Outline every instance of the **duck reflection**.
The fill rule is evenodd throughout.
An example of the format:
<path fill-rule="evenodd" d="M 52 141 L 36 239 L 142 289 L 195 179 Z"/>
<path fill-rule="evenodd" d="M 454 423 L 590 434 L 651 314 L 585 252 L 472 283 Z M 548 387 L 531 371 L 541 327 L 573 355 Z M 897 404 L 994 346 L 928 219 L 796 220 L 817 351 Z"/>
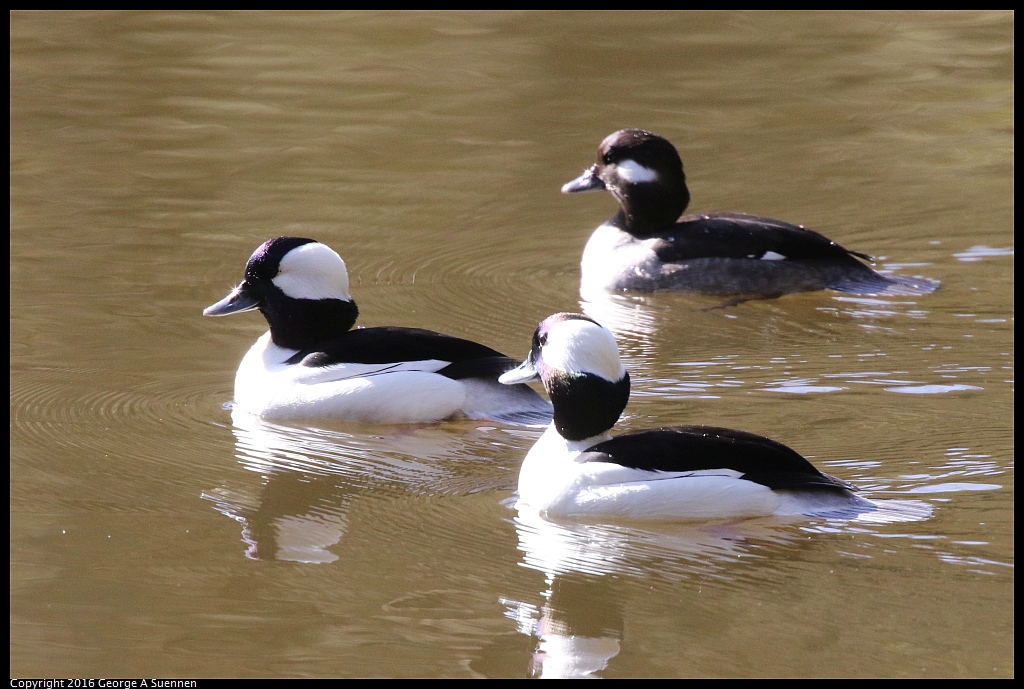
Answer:
<path fill-rule="evenodd" d="M 738 560 L 755 557 L 765 544 L 786 544 L 802 537 L 798 529 L 790 528 L 794 521 L 777 518 L 667 523 L 602 523 L 562 520 L 556 521 L 543 517 L 530 508 L 517 505 L 516 527 L 524 566 L 541 571 L 550 576 L 577 573 L 598 576 L 612 575 L 655 576 L 680 579 L 698 576 L 732 578 L 730 571 Z"/>
<path fill-rule="evenodd" d="M 347 424 L 346 430 L 289 426 L 268 422 L 236 409 L 231 413 L 237 458 L 242 467 L 261 476 L 259 494 L 224 487 L 203 494 L 216 510 L 240 523 L 246 558 L 329 564 L 339 558 L 329 550 L 342 539 L 348 529 L 352 504 L 358 498 L 371 493 L 376 500 L 416 493 L 460 491 L 460 478 L 452 462 L 437 461 L 477 455 L 482 431 L 448 432 L 434 426 L 412 427 L 367 427 L 365 434 L 357 432 L 362 428 Z"/>
<path fill-rule="evenodd" d="M 894 318 L 920 320 L 928 317 L 932 311 L 921 307 L 917 300 L 907 298 L 842 296 L 832 295 L 828 300 L 812 294 L 791 296 L 784 300 L 757 298 L 748 299 L 736 298 L 723 301 L 719 298 L 685 293 L 642 293 L 582 291 L 579 303 L 582 312 L 612 331 L 622 346 L 632 342 L 638 346 L 657 344 L 656 334 L 666 324 L 678 319 L 683 312 L 690 317 L 699 313 L 712 314 L 732 320 L 742 315 L 753 318 L 768 315 L 797 330 L 820 327 L 820 323 L 810 326 L 804 317 L 811 310 L 845 318 L 862 325 L 880 327 Z"/>
<path fill-rule="evenodd" d="M 256 560 L 278 560 L 307 563 L 331 563 L 339 558 L 328 549 L 340 541 L 348 526 L 348 500 L 343 487 L 332 481 L 323 481 L 324 477 L 311 477 L 298 473 L 282 473 L 265 477 L 261 495 L 255 501 L 242 493 L 223 490 L 206 493 L 203 497 L 213 502 L 216 510 L 240 523 L 242 527 L 242 541 L 246 544 L 245 557 Z"/>
<path fill-rule="evenodd" d="M 626 293 L 611 293 L 603 292 L 583 294 L 579 303 L 583 312 L 612 331 L 618 340 L 635 341 L 639 344 L 651 344 L 651 338 L 658 332 L 658 323 L 671 316 L 666 300 L 659 304 L 652 297 Z"/>
<path fill-rule="evenodd" d="M 753 520 L 726 522 L 646 525 L 551 521 L 518 504 L 515 524 L 524 566 L 544 572 L 546 587 L 538 596 L 543 601 L 539 608 L 526 602 L 503 600 L 508 616 L 516 620 L 518 632 L 534 637 L 536 641 L 530 668 L 532 676 L 544 678 L 596 678 L 620 651 L 624 635 L 621 575 L 672 579 L 711 577 L 729 579 L 737 576 L 736 565 L 762 557 L 757 551 L 769 543 L 786 544 L 800 539 L 799 531 L 781 529 L 778 523 L 766 524 Z"/>
<path fill-rule="evenodd" d="M 546 678 L 596 678 L 620 651 L 624 637 L 621 577 L 634 577 L 671 582 L 714 579 L 735 587 L 757 586 L 764 569 L 755 565 L 781 557 L 790 557 L 795 549 L 815 548 L 808 534 L 861 530 L 874 525 L 925 520 L 931 516 L 931 506 L 918 500 L 877 500 L 879 508 L 842 519 L 768 518 L 668 523 L 603 523 L 549 519 L 519 502 L 514 520 L 524 567 L 544 572 L 546 589 L 539 592 L 540 606 L 503 598 L 507 616 L 517 621 L 517 631 L 536 639 L 530 668 L 532 676 Z"/>
<path fill-rule="evenodd" d="M 617 599 L 617 589 L 610 579 L 595 575 L 576 573 L 547 578 L 548 589 L 541 594 L 545 601 L 540 611 L 528 604 L 504 600 L 509 616 L 517 620 L 517 629 L 522 633 L 536 638 L 537 642 L 531 657 L 529 672 L 535 678 L 595 678 L 620 651 L 624 624 L 621 604 Z"/>

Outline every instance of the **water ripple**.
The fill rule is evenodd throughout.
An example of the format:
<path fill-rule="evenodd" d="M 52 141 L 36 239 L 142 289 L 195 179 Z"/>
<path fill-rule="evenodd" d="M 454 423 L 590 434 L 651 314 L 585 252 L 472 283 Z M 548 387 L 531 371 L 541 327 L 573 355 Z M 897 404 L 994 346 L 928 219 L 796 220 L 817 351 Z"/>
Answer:
<path fill-rule="evenodd" d="M 350 525 L 388 519 L 390 529 L 409 534 L 421 534 L 424 541 L 444 536 L 469 550 L 486 546 L 494 535 L 465 528 L 470 513 L 494 504 L 514 489 L 515 469 L 494 456 L 519 457 L 534 438 L 531 434 L 468 422 L 443 426 L 367 427 L 347 423 L 343 428 L 295 427 L 266 422 L 236 410 L 232 415 L 238 460 L 242 467 L 260 476 L 253 487 L 229 485 L 208 489 L 203 495 L 218 511 L 241 524 L 246 557 L 318 563 L 333 562 Z"/>
<path fill-rule="evenodd" d="M 103 389 L 101 371 L 66 371 L 57 369 L 44 372 L 35 371 L 30 375 L 13 375 L 11 382 L 11 432 L 35 446 L 51 447 L 56 443 L 65 446 L 88 448 L 107 448 L 128 443 L 136 444 L 140 424 L 166 426 L 179 429 L 193 429 L 197 421 L 204 423 L 222 414 L 216 397 L 223 394 L 221 383 L 198 383 L 191 377 L 187 385 L 178 386 L 140 381 L 133 389 Z M 83 391 L 82 378 L 96 378 L 95 384 Z M 187 445 L 188 439 L 182 436 L 181 442 Z M 74 432 L 69 432 L 68 426 L 74 427 Z"/>

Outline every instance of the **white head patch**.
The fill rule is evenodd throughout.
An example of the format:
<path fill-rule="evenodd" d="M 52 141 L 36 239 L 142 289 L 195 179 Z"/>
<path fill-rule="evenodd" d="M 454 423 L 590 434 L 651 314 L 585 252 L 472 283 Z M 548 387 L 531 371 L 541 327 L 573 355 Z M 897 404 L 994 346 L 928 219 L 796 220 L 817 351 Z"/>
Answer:
<path fill-rule="evenodd" d="M 658 179 L 658 175 L 655 171 L 640 164 L 630 159 L 618 163 L 617 168 L 619 176 L 626 181 L 633 183 L 642 183 L 655 181 Z"/>
<path fill-rule="evenodd" d="M 289 297 L 305 299 L 338 299 L 350 302 L 349 285 L 346 265 L 339 255 L 324 244 L 314 242 L 300 246 L 288 252 L 281 261 L 278 275 L 273 278 L 273 283 Z"/>
<path fill-rule="evenodd" d="M 589 373 L 597 375 L 611 382 L 618 382 L 626 373 L 620 359 L 617 343 L 611 332 L 589 320 L 569 319 L 554 324 L 547 332 L 547 341 L 542 350 L 542 356 L 545 366 L 570 373 Z"/>

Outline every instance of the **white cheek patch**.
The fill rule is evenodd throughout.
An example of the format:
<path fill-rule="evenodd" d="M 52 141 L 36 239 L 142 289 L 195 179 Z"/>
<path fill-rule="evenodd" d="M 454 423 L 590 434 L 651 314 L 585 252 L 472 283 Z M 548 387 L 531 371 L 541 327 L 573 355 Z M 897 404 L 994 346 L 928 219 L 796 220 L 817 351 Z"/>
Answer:
<path fill-rule="evenodd" d="M 610 331 L 590 321 L 575 319 L 558 322 L 549 329 L 547 343 L 542 350 L 542 356 L 545 366 L 570 373 L 589 373 L 598 375 L 611 382 L 618 382 L 625 374 L 625 369 L 621 363 L 616 340 Z"/>
<path fill-rule="evenodd" d="M 278 274 L 273 280 L 274 284 L 290 297 L 300 299 L 338 299 L 350 302 L 349 284 L 346 266 L 338 254 L 325 245 L 318 243 L 310 243 L 293 249 L 281 260 Z"/>
<path fill-rule="evenodd" d="M 762 255 L 761 260 L 776 261 L 783 260 L 787 260 L 786 256 L 771 251 L 767 251 Z"/>
<path fill-rule="evenodd" d="M 617 165 L 618 174 L 623 179 L 632 183 L 639 183 L 652 182 L 657 180 L 658 176 L 656 172 L 632 160 L 625 160 Z"/>

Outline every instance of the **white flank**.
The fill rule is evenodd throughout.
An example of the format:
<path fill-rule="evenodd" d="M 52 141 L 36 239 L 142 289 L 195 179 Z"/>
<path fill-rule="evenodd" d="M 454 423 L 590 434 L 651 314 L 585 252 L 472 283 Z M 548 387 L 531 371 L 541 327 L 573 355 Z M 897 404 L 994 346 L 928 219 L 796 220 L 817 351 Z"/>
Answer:
<path fill-rule="evenodd" d="M 253 346 L 243 359 L 235 378 L 235 406 L 251 414 L 270 419 L 330 418 L 371 423 L 419 423 L 437 421 L 459 413 L 466 398 L 466 390 L 463 383 L 432 373 L 447 362 L 434 361 L 404 362 L 397 364 L 343 364 L 319 369 L 285 363 L 296 351 L 276 347 L 266 332 Z"/>

